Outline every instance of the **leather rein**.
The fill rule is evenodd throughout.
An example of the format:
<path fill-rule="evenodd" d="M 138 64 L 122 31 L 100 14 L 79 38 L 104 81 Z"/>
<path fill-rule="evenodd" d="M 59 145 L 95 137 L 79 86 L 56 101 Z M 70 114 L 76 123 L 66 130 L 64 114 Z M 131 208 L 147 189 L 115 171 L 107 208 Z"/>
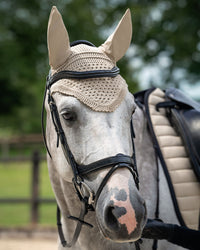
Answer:
<path fill-rule="evenodd" d="M 83 220 L 88 211 L 94 211 L 96 206 L 97 201 L 104 187 L 111 176 L 117 169 L 122 168 L 126 168 L 130 171 L 133 176 L 136 186 L 139 190 L 139 178 L 137 170 L 135 151 L 134 140 L 135 137 L 132 120 L 131 118 L 130 126 L 132 142 L 133 153 L 132 157 L 123 154 L 119 154 L 96 161 L 87 165 L 79 165 L 76 161 L 72 153 L 68 144 L 67 139 L 62 127 L 59 115 L 56 104 L 51 93 L 51 86 L 56 82 L 61 79 L 83 79 L 94 78 L 109 77 L 113 78 L 119 74 L 119 68 L 115 67 L 110 70 L 105 70 L 85 71 L 81 72 L 73 71 L 61 71 L 51 76 L 51 71 L 47 78 L 46 86 L 45 91 L 43 102 L 42 115 L 42 128 L 45 146 L 50 157 L 52 158 L 51 154 L 48 147 L 46 138 L 45 134 L 44 123 L 44 105 L 47 93 L 48 94 L 47 99 L 51 114 L 52 121 L 54 125 L 55 130 L 57 134 L 57 148 L 60 142 L 64 154 L 68 162 L 72 169 L 73 173 L 73 177 L 72 181 L 74 185 L 76 192 L 81 203 L 81 209 L 79 217 L 70 216 L 67 218 L 77 221 L 77 225 L 72 239 L 69 243 L 65 240 L 62 228 L 60 210 L 58 205 L 57 208 L 57 223 L 58 231 L 61 243 L 63 247 L 72 247 L 76 242 L 79 236 L 83 224 L 92 228 L 93 226 Z M 104 168 L 110 168 L 97 190 L 96 195 L 91 189 L 84 181 L 84 176 L 91 173 Z M 71 46 L 82 43 L 93 46 L 90 42 L 82 40 L 75 43 Z"/>

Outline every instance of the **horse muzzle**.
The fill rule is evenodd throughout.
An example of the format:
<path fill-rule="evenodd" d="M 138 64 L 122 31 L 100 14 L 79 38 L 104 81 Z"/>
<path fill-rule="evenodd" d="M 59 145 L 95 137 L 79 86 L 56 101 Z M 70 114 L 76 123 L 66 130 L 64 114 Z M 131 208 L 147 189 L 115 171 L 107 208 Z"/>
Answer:
<path fill-rule="evenodd" d="M 133 178 L 130 178 L 129 183 L 116 181 L 114 175 L 113 178 L 111 176 L 109 183 L 107 183 L 99 196 L 98 200 L 96 204 L 96 212 L 97 222 L 101 231 L 106 238 L 116 242 L 130 242 L 137 241 L 141 236 L 142 231 L 146 222 L 147 213 L 146 208 L 145 202 L 139 193 L 137 188 L 135 187 Z"/>

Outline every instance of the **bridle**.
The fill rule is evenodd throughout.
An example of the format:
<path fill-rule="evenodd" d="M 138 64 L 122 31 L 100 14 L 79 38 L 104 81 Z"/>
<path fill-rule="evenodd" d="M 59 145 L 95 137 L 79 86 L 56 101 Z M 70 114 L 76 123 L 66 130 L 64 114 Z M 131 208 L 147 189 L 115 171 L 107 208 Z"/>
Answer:
<path fill-rule="evenodd" d="M 51 71 L 47 78 L 46 86 L 45 91 L 43 102 L 42 115 L 42 128 L 45 146 L 50 157 L 52 157 L 49 150 L 46 139 L 44 125 L 44 105 L 47 93 L 48 91 L 48 98 L 47 96 L 48 104 L 50 109 L 52 121 L 54 125 L 57 136 L 57 148 L 60 141 L 62 148 L 63 152 L 68 162 L 72 169 L 73 173 L 73 179 L 72 179 L 76 192 L 81 203 L 81 210 L 79 218 L 71 216 L 67 218 L 77 221 L 77 224 L 72 241 L 69 244 L 65 239 L 63 234 L 62 227 L 60 217 L 60 210 L 57 205 L 57 221 L 58 231 L 60 238 L 63 247 L 72 247 L 76 242 L 81 231 L 82 225 L 86 225 L 92 227 L 92 225 L 84 221 L 84 218 L 88 211 L 93 211 L 96 206 L 97 201 L 104 187 L 111 176 L 117 169 L 122 168 L 126 168 L 130 171 L 133 176 L 136 186 L 139 190 L 139 179 L 137 169 L 135 153 L 134 141 L 134 137 L 135 137 L 132 120 L 131 118 L 130 126 L 132 143 L 133 153 L 132 157 L 123 154 L 119 154 L 96 161 L 87 165 L 79 165 L 76 161 L 72 153 L 68 144 L 67 139 L 63 130 L 60 119 L 56 104 L 53 97 L 51 93 L 51 86 L 56 82 L 61 79 L 85 79 L 94 78 L 109 77 L 113 78 L 119 74 L 119 68 L 115 66 L 115 67 L 110 70 L 103 70 L 85 71 L 81 72 L 77 71 L 61 71 L 51 76 Z M 84 181 L 84 176 L 91 173 L 104 168 L 110 168 L 97 190 L 96 195 L 91 189 Z M 84 40 L 80 40 L 75 42 L 70 45 L 74 46 L 78 44 L 86 44 L 91 46 L 95 46 L 89 42 Z"/>

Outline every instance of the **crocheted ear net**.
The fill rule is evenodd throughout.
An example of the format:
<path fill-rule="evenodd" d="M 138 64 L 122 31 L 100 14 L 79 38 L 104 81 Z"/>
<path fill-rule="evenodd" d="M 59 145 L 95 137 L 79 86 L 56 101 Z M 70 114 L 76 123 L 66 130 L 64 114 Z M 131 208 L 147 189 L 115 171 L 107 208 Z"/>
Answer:
<path fill-rule="evenodd" d="M 124 79 L 119 75 L 115 77 L 107 77 L 84 79 L 63 79 L 56 82 L 51 88 L 52 94 L 56 92 L 75 97 L 80 101 L 95 111 L 106 112 L 112 112 L 120 105 L 124 98 L 127 92 L 127 85 Z M 81 44 L 71 47 L 71 53 L 66 62 L 53 73 L 55 73 L 63 70 L 78 71 L 108 70 L 112 69 L 115 65 L 107 55 L 102 52 L 100 48 L 92 47 L 84 44 Z"/>

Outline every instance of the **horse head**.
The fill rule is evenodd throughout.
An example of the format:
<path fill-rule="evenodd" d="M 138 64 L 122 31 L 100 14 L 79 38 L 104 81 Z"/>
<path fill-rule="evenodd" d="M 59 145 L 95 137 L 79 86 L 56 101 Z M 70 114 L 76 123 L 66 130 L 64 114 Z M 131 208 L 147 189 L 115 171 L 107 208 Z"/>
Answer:
<path fill-rule="evenodd" d="M 80 199 L 86 197 L 91 200 L 86 203 L 95 210 L 97 223 L 102 234 L 107 238 L 116 242 L 130 242 L 139 239 L 146 221 L 146 208 L 144 200 L 139 193 L 137 179 L 137 169 L 135 168 L 133 136 L 131 119 L 136 107 L 133 96 L 128 90 L 126 82 L 119 74 L 116 62 L 124 55 L 130 44 L 132 33 L 131 15 L 129 9 L 124 15 L 115 30 L 101 46 L 96 47 L 85 41 L 75 43 L 70 45 L 69 37 L 61 16 L 57 9 L 53 7 L 50 15 L 48 27 L 48 41 L 49 61 L 51 68 L 47 90 L 48 96 L 46 101 L 47 119 L 46 133 L 48 149 L 51 155 L 48 159 L 49 170 L 52 184 L 55 192 L 57 201 L 63 214 L 67 208 L 72 213 L 77 200 L 75 190 L 69 191 L 74 193 L 75 201 L 66 199 L 65 190 L 67 185 L 71 187 L 72 179 L 79 193 Z M 57 141 L 61 143 L 56 146 Z"/>

